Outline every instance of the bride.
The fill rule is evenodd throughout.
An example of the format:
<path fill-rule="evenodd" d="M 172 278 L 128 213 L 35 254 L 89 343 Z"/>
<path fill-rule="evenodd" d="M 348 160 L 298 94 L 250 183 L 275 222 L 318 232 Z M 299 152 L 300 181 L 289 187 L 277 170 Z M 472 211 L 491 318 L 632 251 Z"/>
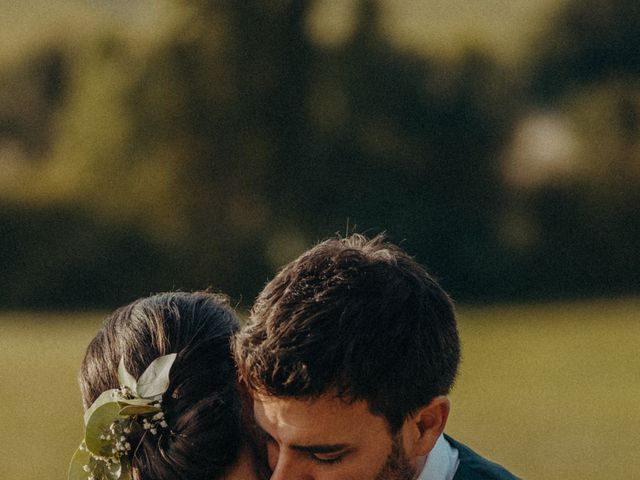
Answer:
<path fill-rule="evenodd" d="M 165 293 L 137 300 L 119 309 L 106 319 L 102 328 L 88 346 L 80 371 L 80 383 L 85 410 L 85 438 L 73 458 L 69 470 L 69 480 L 258 480 L 256 453 L 248 433 L 252 428 L 244 418 L 242 404 L 243 394 L 237 385 L 235 368 L 230 350 L 230 338 L 239 328 L 238 320 L 225 297 L 205 292 L 191 293 Z"/>

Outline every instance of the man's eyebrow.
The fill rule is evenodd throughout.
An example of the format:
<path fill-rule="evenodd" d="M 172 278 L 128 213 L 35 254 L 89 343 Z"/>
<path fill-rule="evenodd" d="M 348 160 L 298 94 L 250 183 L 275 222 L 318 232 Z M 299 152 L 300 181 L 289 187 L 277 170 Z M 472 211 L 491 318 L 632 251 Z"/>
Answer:
<path fill-rule="evenodd" d="M 349 451 L 353 449 L 349 444 L 343 443 L 336 444 L 328 444 L 306 445 L 291 445 L 290 448 L 297 451 L 314 454 L 324 454 L 335 453 L 345 451 Z M 273 437 L 255 420 L 254 426 L 257 434 L 264 438 L 273 440 Z"/>

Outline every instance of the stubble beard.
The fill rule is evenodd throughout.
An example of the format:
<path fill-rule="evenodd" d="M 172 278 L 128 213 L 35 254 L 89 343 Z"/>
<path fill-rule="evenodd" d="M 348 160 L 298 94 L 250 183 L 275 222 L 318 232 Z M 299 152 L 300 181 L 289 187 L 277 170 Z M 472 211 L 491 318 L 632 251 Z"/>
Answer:
<path fill-rule="evenodd" d="M 376 476 L 374 480 L 414 480 L 417 476 L 417 472 L 416 468 L 411 462 L 403 448 L 400 437 L 396 436 L 393 440 L 391 451 L 386 460 L 383 466 Z"/>

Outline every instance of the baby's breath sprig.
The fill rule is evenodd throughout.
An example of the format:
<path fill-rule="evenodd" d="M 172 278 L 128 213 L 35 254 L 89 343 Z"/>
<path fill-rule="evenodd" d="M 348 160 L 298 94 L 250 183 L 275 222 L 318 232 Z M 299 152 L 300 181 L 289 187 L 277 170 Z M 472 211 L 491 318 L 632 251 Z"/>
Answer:
<path fill-rule="evenodd" d="M 168 424 L 164 418 L 164 413 L 161 411 L 152 416 L 151 418 L 143 418 L 142 425 L 144 430 L 149 430 L 153 435 L 157 434 L 159 428 L 167 428 Z M 160 404 L 157 404 L 159 408 Z"/>

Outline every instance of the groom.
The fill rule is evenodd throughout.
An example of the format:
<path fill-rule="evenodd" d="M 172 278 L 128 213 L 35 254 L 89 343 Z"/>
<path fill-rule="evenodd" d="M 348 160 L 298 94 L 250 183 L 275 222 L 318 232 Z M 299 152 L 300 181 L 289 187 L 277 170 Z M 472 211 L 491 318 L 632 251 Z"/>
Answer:
<path fill-rule="evenodd" d="M 453 308 L 449 297 L 424 269 L 402 250 L 379 237 L 369 240 L 358 234 L 347 238 L 328 240 L 314 247 L 283 268 L 261 293 L 253 309 L 250 323 L 236 340 L 235 351 L 240 377 L 253 394 L 255 419 L 267 445 L 268 458 L 273 480 L 497 480 L 516 478 L 501 467 L 482 458 L 466 447 L 443 434 L 450 408 L 448 396 L 456 375 L 460 356 L 459 340 Z"/>

